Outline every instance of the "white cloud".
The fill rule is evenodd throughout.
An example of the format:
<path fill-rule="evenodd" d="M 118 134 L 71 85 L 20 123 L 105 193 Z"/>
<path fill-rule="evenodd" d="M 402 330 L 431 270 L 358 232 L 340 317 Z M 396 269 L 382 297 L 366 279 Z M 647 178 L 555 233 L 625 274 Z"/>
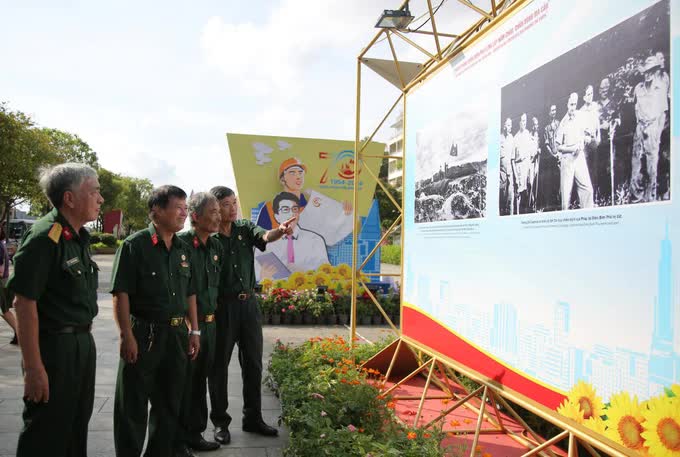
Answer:
<path fill-rule="evenodd" d="M 226 22 L 222 17 L 214 16 L 207 21 L 202 31 L 201 44 L 207 63 L 220 69 L 228 79 L 253 95 L 272 95 L 289 99 L 303 92 L 307 68 L 336 51 L 357 55 L 361 48 L 362 40 L 369 36 L 372 24 L 379 13 L 379 5 L 359 0 L 339 1 L 285 0 L 273 10 L 264 24 Z"/>

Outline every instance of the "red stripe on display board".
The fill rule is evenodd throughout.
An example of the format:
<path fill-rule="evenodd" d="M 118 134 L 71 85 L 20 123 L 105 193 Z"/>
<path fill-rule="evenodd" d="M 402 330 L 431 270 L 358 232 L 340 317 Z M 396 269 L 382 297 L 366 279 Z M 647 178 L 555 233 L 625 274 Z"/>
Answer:
<path fill-rule="evenodd" d="M 564 395 L 530 379 L 486 354 L 459 337 L 453 332 L 427 316 L 410 307 L 402 307 L 403 316 L 402 329 L 403 335 L 417 341 L 423 345 L 436 351 L 525 396 L 553 410 L 565 399 Z"/>

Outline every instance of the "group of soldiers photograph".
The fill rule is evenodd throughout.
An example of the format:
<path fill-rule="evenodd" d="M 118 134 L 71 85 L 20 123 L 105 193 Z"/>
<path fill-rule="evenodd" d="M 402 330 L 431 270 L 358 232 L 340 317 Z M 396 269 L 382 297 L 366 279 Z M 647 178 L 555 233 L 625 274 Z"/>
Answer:
<path fill-rule="evenodd" d="M 512 117 L 505 117 L 500 143 L 500 177 L 499 210 L 504 215 L 641 203 L 670 199 L 670 168 L 669 113 L 670 81 L 663 52 L 650 50 L 646 56 L 628 59 L 622 69 L 601 79 L 595 87 L 590 83 L 581 90 L 569 94 L 565 106 L 551 104 L 547 110 L 547 119 L 541 124 L 536 116 L 530 117 L 526 112 L 520 115 L 519 128 L 514 132 Z M 624 72 L 636 74 L 636 80 L 625 88 L 617 98 L 612 97 L 612 79 Z"/>
<path fill-rule="evenodd" d="M 213 451 L 230 442 L 227 369 L 236 343 L 243 381 L 242 430 L 266 436 L 277 436 L 278 430 L 264 422 L 261 409 L 263 339 L 261 317 L 255 297 L 254 248 L 264 250 L 267 244 L 291 233 L 295 217 L 268 231 L 246 220 L 239 220 L 237 198 L 231 189 L 220 186 L 188 196 L 177 186 L 167 185 L 154 189 L 148 201 L 150 225 L 126 238 L 118 248 L 114 261 L 110 292 L 113 296 L 113 309 L 120 336 L 120 354 L 113 416 L 115 453 L 121 457 L 141 456 L 148 431 L 145 456 L 193 456 L 193 451 Z M 97 172 L 85 164 L 66 163 L 42 171 L 40 185 L 54 209 L 34 224 L 25 235 L 14 258 L 14 269 L 6 286 L 14 296 L 24 376 L 24 424 L 18 439 L 18 457 L 53 456 L 87 456 L 88 424 L 93 411 L 97 351 L 91 329 L 98 312 L 97 293 L 99 267 L 90 255 L 88 223 L 97 219 L 102 203 Z M 208 419 L 207 390 L 210 397 L 210 418 L 215 427 L 213 442 L 203 438 Z M 181 232 L 188 216 L 192 228 Z"/>

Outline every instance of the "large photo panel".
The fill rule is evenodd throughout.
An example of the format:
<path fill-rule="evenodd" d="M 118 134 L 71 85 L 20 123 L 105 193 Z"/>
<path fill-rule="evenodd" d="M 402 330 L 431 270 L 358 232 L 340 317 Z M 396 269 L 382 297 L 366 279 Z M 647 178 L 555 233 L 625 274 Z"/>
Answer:
<path fill-rule="evenodd" d="M 680 209 L 672 184 L 678 165 L 678 121 L 672 113 L 677 101 L 678 0 L 643 0 L 584 2 L 534 0 L 407 95 L 403 334 L 560 413 L 603 433 L 614 430 L 623 404 L 650 424 L 670 408 L 679 408 L 680 385 L 680 286 L 678 267 Z M 471 176 L 485 177 L 485 188 L 460 184 Z M 455 211 L 452 195 L 465 195 L 466 211 Z M 484 194 L 486 203 L 475 205 L 470 197 Z M 484 144 L 486 157 L 475 152 Z"/>

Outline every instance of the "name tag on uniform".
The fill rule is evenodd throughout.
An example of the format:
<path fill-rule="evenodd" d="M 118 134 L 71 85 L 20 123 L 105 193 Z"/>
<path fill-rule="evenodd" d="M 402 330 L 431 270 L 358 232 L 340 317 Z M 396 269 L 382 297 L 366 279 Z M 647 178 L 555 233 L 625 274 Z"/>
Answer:
<path fill-rule="evenodd" d="M 66 262 L 66 266 L 69 267 L 70 267 L 80 262 L 80 259 L 77 257 L 73 257 L 75 258 L 68 259 Z"/>

